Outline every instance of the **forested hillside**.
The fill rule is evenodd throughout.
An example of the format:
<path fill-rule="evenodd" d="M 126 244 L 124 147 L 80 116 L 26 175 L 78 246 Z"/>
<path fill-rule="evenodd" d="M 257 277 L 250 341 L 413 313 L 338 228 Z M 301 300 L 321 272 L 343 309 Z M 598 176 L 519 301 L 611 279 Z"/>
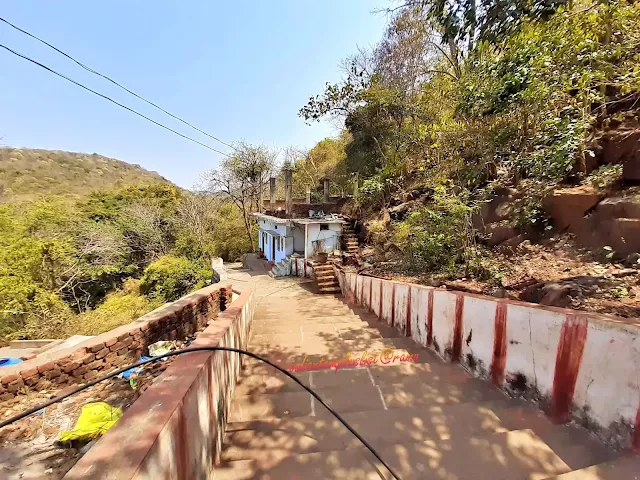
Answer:
<path fill-rule="evenodd" d="M 211 278 L 210 258 L 218 256 L 233 260 L 251 248 L 240 211 L 229 202 L 209 194 L 184 191 L 158 176 L 135 166 L 101 157 L 38 151 L 16 156 L 17 150 L 13 150 L 11 164 L 10 200 L 0 204 L 0 341 L 13 338 L 61 338 L 75 334 L 97 334 L 131 321 L 165 302 L 174 300 L 191 290 L 205 285 Z M 38 180 L 29 188 L 28 179 Z"/>
<path fill-rule="evenodd" d="M 14 200 L 30 200 L 44 194 L 65 195 L 82 195 L 98 190 L 133 184 L 171 183 L 155 172 L 148 171 L 139 166 L 96 154 L 87 154 L 71 152 L 28 149 L 0 148 L 0 202 Z"/>
<path fill-rule="evenodd" d="M 299 114 L 310 123 L 326 116 L 342 122 L 345 130 L 339 139 L 327 139 L 296 161 L 296 179 L 303 182 L 310 170 L 318 177 L 333 176 L 350 191 L 355 181 L 359 181 L 358 216 L 366 225 L 366 240 L 376 248 L 372 258 L 379 269 L 403 275 L 431 277 L 421 281 L 461 279 L 478 281 L 486 293 L 508 285 L 519 258 L 534 259 L 542 253 L 531 246 L 541 242 L 553 251 L 546 263 L 549 275 L 530 270 L 535 261 L 521 269 L 519 278 L 534 283 L 543 276 L 556 279 L 572 276 L 572 261 L 582 255 L 575 249 L 557 263 L 552 242 L 568 233 L 561 246 L 577 244 L 590 248 L 588 261 L 636 265 L 640 246 L 640 65 L 640 3 L 631 1 L 502 0 L 497 2 L 416 0 L 393 3 L 388 10 L 390 24 L 375 48 L 360 50 L 344 61 L 344 81 L 327 85 L 324 92 L 311 98 Z M 613 300 L 640 295 L 632 284 L 590 284 Z M 580 307 L 587 287 L 573 284 L 561 288 L 572 293 L 562 296 L 563 306 Z M 640 304 L 621 313 L 640 313 Z M 526 249 L 509 258 L 517 248 Z"/>

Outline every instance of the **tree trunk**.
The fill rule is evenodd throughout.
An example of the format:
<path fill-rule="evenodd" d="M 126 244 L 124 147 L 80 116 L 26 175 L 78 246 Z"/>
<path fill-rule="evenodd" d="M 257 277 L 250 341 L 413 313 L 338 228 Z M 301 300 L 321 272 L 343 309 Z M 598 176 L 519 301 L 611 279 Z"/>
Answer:
<path fill-rule="evenodd" d="M 451 61 L 457 78 L 460 78 L 461 74 L 461 70 L 459 62 L 459 50 L 453 38 L 450 38 L 448 42 L 449 46 Z"/>

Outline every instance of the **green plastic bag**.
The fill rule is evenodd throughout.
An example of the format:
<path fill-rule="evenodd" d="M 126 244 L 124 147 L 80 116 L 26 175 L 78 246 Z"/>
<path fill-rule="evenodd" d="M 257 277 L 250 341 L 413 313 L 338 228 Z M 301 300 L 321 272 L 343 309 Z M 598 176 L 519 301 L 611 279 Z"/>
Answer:
<path fill-rule="evenodd" d="M 59 438 L 59 442 L 84 441 L 89 441 L 97 438 L 101 436 L 116 423 L 116 422 L 123 414 L 121 409 L 110 405 L 104 402 L 97 402 L 84 405 L 74 429 L 69 431 L 61 431 Z"/>

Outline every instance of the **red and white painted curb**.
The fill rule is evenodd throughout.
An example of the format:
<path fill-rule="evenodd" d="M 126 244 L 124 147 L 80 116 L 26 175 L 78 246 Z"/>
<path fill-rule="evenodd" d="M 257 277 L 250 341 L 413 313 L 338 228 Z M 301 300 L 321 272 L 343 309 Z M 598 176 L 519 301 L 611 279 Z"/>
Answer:
<path fill-rule="evenodd" d="M 631 433 L 627 443 L 640 451 L 640 321 L 563 309 L 391 281 L 335 269 L 346 302 L 359 305 L 374 313 L 382 321 L 411 337 L 420 344 L 434 350 L 445 359 L 465 365 L 473 374 L 486 377 L 499 388 L 514 387 L 533 391 L 548 402 L 548 413 L 554 421 L 567 422 L 573 415 L 597 424 L 606 437 L 607 430 L 620 430 L 620 425 Z"/>

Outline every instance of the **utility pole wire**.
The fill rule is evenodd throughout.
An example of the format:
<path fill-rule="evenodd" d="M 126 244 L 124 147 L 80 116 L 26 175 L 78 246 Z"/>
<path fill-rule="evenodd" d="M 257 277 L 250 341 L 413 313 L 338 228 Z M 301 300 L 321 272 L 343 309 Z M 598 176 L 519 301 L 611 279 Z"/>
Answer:
<path fill-rule="evenodd" d="M 166 114 L 190 127 L 195 130 L 209 137 L 230 148 L 235 149 L 232 145 L 204 131 L 183 119 L 175 115 L 156 104 L 129 89 L 108 76 L 97 71 L 88 66 L 44 40 L 13 24 L 0 16 L 0 21 L 1 21 L 20 32 L 44 44 L 72 61 L 84 69 L 103 78 L 122 89 L 141 100 L 151 105 Z"/>
<path fill-rule="evenodd" d="M 179 136 L 202 146 L 208 149 L 221 154 L 227 157 L 230 157 L 230 155 L 183 134 L 140 113 L 133 109 L 114 100 L 113 99 L 90 88 L 30 58 L 17 52 L 0 43 L 0 47 L 19 57 L 32 63 L 90 92 L 119 106 Z"/>

